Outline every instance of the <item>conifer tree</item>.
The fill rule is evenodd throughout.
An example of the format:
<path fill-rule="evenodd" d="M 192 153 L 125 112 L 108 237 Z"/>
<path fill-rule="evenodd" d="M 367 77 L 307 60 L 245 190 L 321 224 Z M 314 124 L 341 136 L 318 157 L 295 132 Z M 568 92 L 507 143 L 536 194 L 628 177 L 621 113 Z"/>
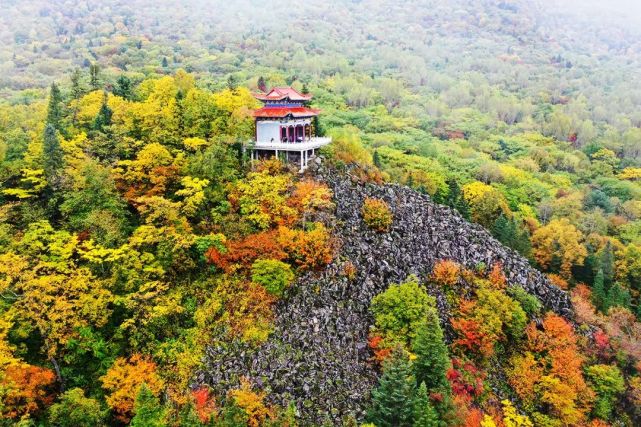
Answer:
<path fill-rule="evenodd" d="M 437 412 L 430 402 L 426 385 L 423 381 L 420 385 L 417 391 L 414 401 L 414 418 L 413 427 L 439 427 L 440 425 L 439 417 Z"/>
<path fill-rule="evenodd" d="M 601 268 L 603 272 L 604 283 L 606 287 L 610 287 L 612 285 L 614 278 L 614 255 L 612 245 L 609 240 L 603 250 L 601 258 Z"/>
<path fill-rule="evenodd" d="M 604 313 L 608 311 L 610 307 L 618 306 L 626 308 L 630 308 L 631 302 L 631 297 L 629 291 L 621 286 L 620 284 L 616 283 L 610 287 L 607 293 L 606 302 L 604 309 Z"/>
<path fill-rule="evenodd" d="M 57 130 L 61 130 L 61 123 L 63 115 L 62 106 L 62 96 L 59 88 L 56 83 L 52 83 L 49 97 L 47 114 L 46 123 L 50 124 Z"/>
<path fill-rule="evenodd" d="M 143 383 L 139 389 L 134 408 L 135 415 L 131 421 L 130 427 L 164 427 L 168 424 L 165 421 L 165 410 L 161 405 L 158 398 L 154 396 L 151 390 Z"/>
<path fill-rule="evenodd" d="M 418 384 L 424 383 L 430 391 L 437 391 L 442 392 L 447 389 L 448 383 L 446 377 L 446 372 L 449 367 L 450 362 L 447 348 L 436 309 L 430 307 L 427 312 L 425 321 L 420 326 L 412 346 L 412 350 L 416 357 L 413 363 L 414 374 Z"/>
<path fill-rule="evenodd" d="M 406 352 L 398 346 L 393 351 L 389 359 L 384 363 L 382 375 L 377 388 L 372 391 L 372 405 L 368 413 L 368 420 L 378 427 L 401 427 L 412 426 L 414 417 L 414 399 L 416 387 L 415 381 Z"/>
<path fill-rule="evenodd" d="M 45 175 L 50 184 L 55 186 L 60 172 L 64 164 L 63 153 L 55 128 L 50 122 L 45 128 L 44 134 L 43 155 L 43 159 Z"/>
<path fill-rule="evenodd" d="M 71 82 L 71 94 L 72 98 L 75 102 L 73 107 L 72 120 L 73 125 L 75 125 L 77 120 L 78 108 L 79 110 L 78 101 L 82 96 L 84 91 L 81 84 L 81 72 L 77 67 L 72 73 L 70 78 Z"/>
<path fill-rule="evenodd" d="M 233 75 L 229 75 L 228 79 L 227 80 L 227 85 L 228 89 L 233 90 L 237 89 L 238 83 L 236 77 Z"/>
<path fill-rule="evenodd" d="M 258 81 L 257 86 L 260 91 L 265 93 L 266 91 L 267 93 L 267 85 L 265 80 L 263 76 L 258 77 Z"/>
<path fill-rule="evenodd" d="M 494 237 L 502 243 L 505 244 L 511 239 L 510 233 L 509 220 L 505 215 L 501 214 L 496 220 L 492 227 L 491 231 Z"/>
<path fill-rule="evenodd" d="M 167 57 L 163 57 L 162 62 L 162 66 L 163 68 L 167 68 L 169 64 L 168 63 Z"/>
<path fill-rule="evenodd" d="M 97 131 L 104 132 L 106 127 L 111 125 L 111 121 L 113 113 L 107 102 L 108 98 L 106 91 L 103 97 L 103 101 L 100 109 L 94 121 L 93 125 L 93 129 Z"/>
<path fill-rule="evenodd" d="M 198 415 L 193 404 L 190 403 L 184 407 L 180 414 L 178 422 L 178 427 L 199 427 L 203 426 L 203 424 L 198 416 Z"/>
<path fill-rule="evenodd" d="M 602 269 L 599 269 L 596 275 L 593 283 L 592 292 L 592 299 L 594 306 L 599 310 L 603 312 L 606 304 L 606 292 L 604 282 L 604 274 Z"/>
<path fill-rule="evenodd" d="M 71 91 L 72 99 L 77 100 L 82 96 L 83 90 L 81 80 L 81 73 L 79 69 L 75 68 L 72 73 L 70 77 L 71 85 Z"/>
<path fill-rule="evenodd" d="M 116 84 L 113 90 L 113 94 L 127 100 L 131 100 L 133 97 L 132 81 L 128 77 L 124 75 L 120 75 L 116 80 Z"/>
<path fill-rule="evenodd" d="M 455 179 L 451 178 L 446 182 L 449 188 L 449 192 L 448 196 L 446 200 L 446 205 L 458 211 L 461 216 L 467 220 L 470 220 L 470 211 L 468 203 L 464 200 L 463 194 L 460 187 L 458 183 Z"/>
<path fill-rule="evenodd" d="M 373 156 L 373 162 L 376 167 L 380 169 L 381 169 L 382 165 L 380 157 L 380 155 L 378 152 L 378 150 L 375 150 Z"/>
<path fill-rule="evenodd" d="M 90 85 L 92 90 L 98 90 L 100 87 L 100 81 L 99 77 L 100 69 L 98 65 L 94 63 L 92 64 L 91 64 L 89 68 L 90 78 Z"/>

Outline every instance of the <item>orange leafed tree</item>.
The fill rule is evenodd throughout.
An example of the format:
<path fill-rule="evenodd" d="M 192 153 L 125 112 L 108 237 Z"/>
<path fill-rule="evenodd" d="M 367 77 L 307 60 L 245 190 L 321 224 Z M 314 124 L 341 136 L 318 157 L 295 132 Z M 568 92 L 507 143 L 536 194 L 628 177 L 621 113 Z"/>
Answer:
<path fill-rule="evenodd" d="M 548 312 L 540 328 L 533 322 L 526 329 L 528 353 L 512 358 L 512 368 L 509 374 L 509 381 L 521 398 L 534 404 L 547 405 L 549 414 L 556 418 L 566 425 L 579 425 L 584 422 L 594 399 L 594 393 L 586 384 L 583 374 L 584 357 L 579 351 L 576 335 L 571 325 L 563 318 Z"/>
<path fill-rule="evenodd" d="M 432 280 L 442 285 L 449 286 L 456 284 L 459 279 L 461 270 L 460 266 L 456 262 L 449 260 L 439 260 L 434 266 L 432 273 Z"/>
<path fill-rule="evenodd" d="M 15 364 L 7 367 L 3 374 L 0 377 L 0 397 L 2 397 L 1 411 L 3 418 L 15 419 L 27 415 L 34 415 L 53 403 L 55 396 L 54 390 L 56 381 L 54 371 L 36 366 L 24 364 Z"/>
<path fill-rule="evenodd" d="M 287 256 L 295 265 L 304 270 L 312 270 L 324 267 L 333 259 L 333 243 L 330 235 L 325 226 L 320 223 L 316 223 L 313 229 L 309 231 L 294 230 L 284 227 L 278 228 L 278 242 L 287 254 Z"/>
<path fill-rule="evenodd" d="M 163 381 L 156 372 L 156 364 L 152 361 L 139 354 L 135 354 L 128 359 L 122 358 L 118 358 L 110 368 L 105 375 L 100 378 L 103 387 L 107 393 L 106 400 L 108 405 L 112 409 L 119 420 L 126 423 L 131 419 L 135 401 L 140 387 L 144 382 L 156 397 L 164 387 Z"/>

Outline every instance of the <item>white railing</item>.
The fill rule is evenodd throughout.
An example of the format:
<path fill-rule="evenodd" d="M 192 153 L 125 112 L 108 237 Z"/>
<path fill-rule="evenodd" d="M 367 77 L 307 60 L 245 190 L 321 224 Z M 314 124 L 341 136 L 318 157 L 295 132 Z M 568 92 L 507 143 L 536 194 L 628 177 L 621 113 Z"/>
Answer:
<path fill-rule="evenodd" d="M 294 151 L 314 149 L 327 145 L 331 142 L 331 138 L 327 137 L 313 137 L 311 138 L 307 138 L 300 142 L 295 142 L 257 141 L 252 144 L 253 148 L 260 149 L 275 150 Z"/>

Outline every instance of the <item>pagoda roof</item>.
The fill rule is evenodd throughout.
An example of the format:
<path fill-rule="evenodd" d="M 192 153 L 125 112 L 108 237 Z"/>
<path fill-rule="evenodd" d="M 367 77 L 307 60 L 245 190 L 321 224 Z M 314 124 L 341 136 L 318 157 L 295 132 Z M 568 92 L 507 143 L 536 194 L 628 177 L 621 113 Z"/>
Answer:
<path fill-rule="evenodd" d="M 294 117 L 308 117 L 317 116 L 321 110 L 304 107 L 264 107 L 254 111 L 254 117 L 259 118 L 282 118 L 286 117 L 290 115 Z"/>
<path fill-rule="evenodd" d="M 262 101 L 278 101 L 282 100 L 287 99 L 294 101 L 307 101 L 311 100 L 312 96 L 311 94 L 302 94 L 291 87 L 274 87 L 267 93 L 258 93 L 254 94 L 255 98 Z"/>

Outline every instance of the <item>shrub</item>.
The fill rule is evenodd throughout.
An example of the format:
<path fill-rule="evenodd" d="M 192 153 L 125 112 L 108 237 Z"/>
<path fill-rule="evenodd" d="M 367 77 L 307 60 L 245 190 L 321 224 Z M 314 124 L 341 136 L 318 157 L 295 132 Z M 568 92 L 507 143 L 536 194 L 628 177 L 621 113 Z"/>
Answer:
<path fill-rule="evenodd" d="M 362 214 L 365 224 L 372 229 L 379 232 L 384 232 L 388 231 L 392 223 L 393 217 L 388 205 L 384 201 L 379 199 L 367 198 L 364 202 L 362 208 Z"/>
<path fill-rule="evenodd" d="M 508 289 L 508 294 L 514 299 L 519 302 L 524 311 L 530 316 L 535 316 L 540 314 L 542 307 L 542 305 L 538 298 L 533 295 L 529 294 L 525 289 L 520 286 L 514 286 Z"/>
<path fill-rule="evenodd" d="M 251 270 L 252 272 L 252 281 L 263 286 L 272 295 L 280 297 L 285 289 L 291 284 L 294 279 L 294 274 L 289 265 L 281 261 L 272 259 L 259 259 L 253 263 Z"/>

